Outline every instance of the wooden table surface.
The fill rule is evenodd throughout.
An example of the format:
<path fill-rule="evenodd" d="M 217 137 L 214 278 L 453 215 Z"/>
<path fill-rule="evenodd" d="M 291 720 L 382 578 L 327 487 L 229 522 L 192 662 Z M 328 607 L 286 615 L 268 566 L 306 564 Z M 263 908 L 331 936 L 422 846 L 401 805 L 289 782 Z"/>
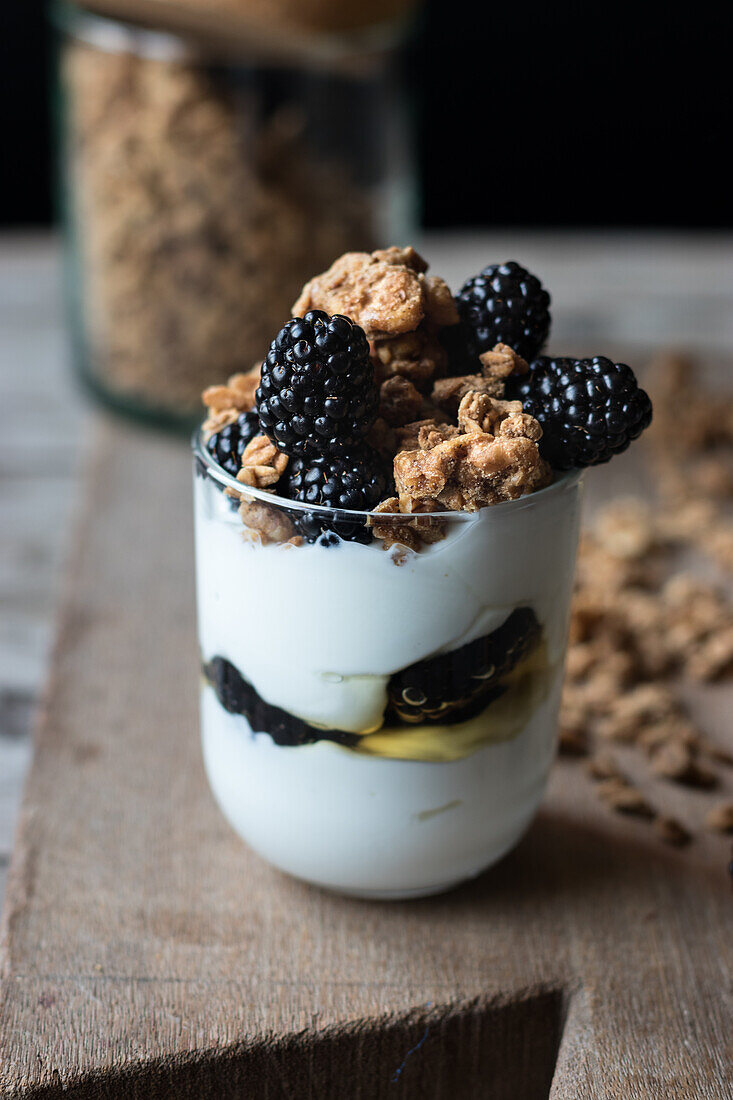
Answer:
<path fill-rule="evenodd" d="M 0 884 L 8 856 L 22 781 L 30 756 L 29 730 L 45 674 L 59 588 L 59 577 L 79 496 L 79 473 L 93 436 L 92 462 L 106 462 L 106 477 L 121 477 L 114 458 L 132 443 L 131 430 L 102 424 L 81 402 L 70 379 L 59 307 L 58 258 L 53 241 L 41 237 L 6 240 L 0 248 L 0 564 Z M 630 922 L 649 921 L 649 933 L 674 962 L 674 981 L 666 990 L 673 1000 L 682 981 L 697 1009 L 703 1009 L 705 991 L 714 989 L 719 962 L 712 948 L 730 915 L 717 887 L 709 899 L 707 932 L 697 928 L 700 943 L 687 951 L 685 926 L 694 929 L 696 892 L 708 888 L 718 872 L 703 853 L 693 879 L 683 878 L 672 854 L 647 862 L 633 851 L 621 828 L 621 845 L 603 857 L 603 873 L 593 878 L 603 839 L 585 830 L 564 832 L 568 826 L 549 816 L 547 836 L 539 835 L 487 891 L 479 889 L 480 906 L 467 910 L 460 897 L 437 904 L 431 919 L 454 922 L 472 943 L 489 920 L 495 932 L 503 904 L 517 905 L 513 891 L 517 874 L 537 876 L 544 881 L 546 903 L 570 938 L 554 958 L 537 941 L 532 916 L 526 911 L 517 926 L 506 923 L 507 942 L 496 958 L 497 974 L 474 975 L 458 959 L 444 989 L 447 1001 L 459 990 L 466 1003 L 497 983 L 506 950 L 524 958 L 529 950 L 536 952 L 530 999 L 543 1019 L 555 1018 L 559 1031 L 566 1027 L 565 1013 L 569 1005 L 573 1028 L 567 1028 L 560 1056 L 569 1067 L 567 1080 L 593 1084 L 595 1069 L 576 1048 L 586 1027 L 597 1027 L 599 1005 L 592 1000 L 604 995 L 604 939 L 618 934 L 606 911 L 618 897 L 619 919 L 629 920 L 629 951 L 636 967 L 644 967 L 644 938 Z M 488 236 L 431 238 L 424 246 L 434 268 L 455 284 L 487 260 L 515 256 L 539 272 L 552 289 L 557 315 L 553 344 L 555 351 L 576 344 L 673 344 L 713 350 L 733 347 L 733 241 L 718 239 L 651 237 Z M 160 1034 L 114 1035 L 123 1060 L 139 1042 L 154 1054 L 157 1049 L 183 1053 L 211 1041 L 204 1015 L 208 994 L 199 959 L 186 927 L 167 927 L 175 915 L 162 908 L 164 884 L 154 885 L 145 877 L 147 902 L 164 923 L 148 960 L 140 960 L 140 972 L 166 972 L 189 975 L 161 1009 Z M 659 1081 L 675 1089 L 658 1095 L 719 1097 L 702 1089 L 710 1073 L 721 1083 L 726 1072 L 720 1061 L 725 1032 L 722 1000 L 709 1005 L 709 1018 L 689 1025 L 684 1004 L 677 1023 L 681 1051 L 658 1058 Z M 41 891 L 27 927 L 15 933 L 16 946 L 28 961 L 39 943 L 38 975 L 28 972 L 28 994 L 19 993 L 18 1021 L 35 1019 L 35 999 L 45 1008 L 46 984 L 57 980 L 42 968 L 66 960 L 64 943 L 54 950 L 53 935 L 43 936 L 49 900 L 69 883 L 49 866 L 39 879 Z M 429 966 L 415 983 L 415 989 L 377 993 L 383 964 L 378 956 L 370 960 L 370 991 L 345 1002 L 344 988 L 329 991 L 325 1025 L 341 1020 L 345 1003 L 356 1012 L 372 1013 L 379 1009 L 408 1012 L 398 1030 L 395 1053 L 410 1034 L 409 1011 L 427 989 L 440 1002 L 441 983 Z M 609 1063 L 624 1082 L 632 1080 L 623 1064 L 623 1049 L 632 1033 L 648 1069 L 655 1064 L 654 1034 L 669 974 L 650 968 L 636 1012 L 605 1035 Z M 287 923 L 289 905 L 301 906 L 310 920 L 329 922 L 334 933 L 347 936 L 352 922 L 364 919 L 352 902 L 328 911 L 313 893 L 296 886 L 273 886 L 272 874 L 255 862 L 251 868 L 253 893 L 278 906 L 269 917 Z M 105 1019 L 106 973 L 119 970 L 120 956 L 96 956 L 105 933 L 79 911 L 78 924 L 96 939 L 82 938 L 76 946 L 81 963 L 90 963 L 89 977 L 82 979 L 76 1011 L 85 1013 L 83 1029 L 91 1033 Z M 76 595 L 101 608 L 114 576 L 98 554 L 120 520 L 99 497 L 100 531 L 86 523 L 86 542 L 75 556 Z M 52 777 L 70 749 L 80 752 L 86 747 L 49 737 L 48 715 L 44 727 L 45 764 L 35 771 L 36 799 L 42 790 L 51 802 L 57 795 Z M 74 676 L 79 683 L 80 663 L 90 658 L 84 639 L 70 638 L 68 668 L 57 662 L 53 701 L 68 715 L 77 704 L 64 694 Z M 644 899 L 663 908 L 679 896 L 679 927 L 656 928 L 654 911 L 642 913 L 620 895 L 627 882 L 634 881 Z M 238 936 L 228 898 L 217 898 L 216 931 L 225 938 L 213 946 L 216 965 L 232 966 L 225 933 Z M 179 489 L 180 458 L 178 445 L 149 437 L 139 445 L 159 462 Z M 277 994 L 283 1012 L 293 1025 L 303 1026 L 307 1007 L 300 989 Z M 228 859 L 243 859 L 216 816 L 204 819 Z M 96 755 L 78 756 L 90 779 L 87 810 L 99 814 L 95 783 Z M 60 827 L 81 849 L 91 841 L 77 831 L 84 819 L 76 807 L 71 821 Z M 79 897 L 92 885 L 87 872 L 70 857 L 65 874 L 78 875 Z M 137 911 L 107 915 L 118 937 L 124 936 Z M 571 920 L 567 910 L 567 899 L 589 875 L 591 883 Z M 180 582 L 191 568 L 188 548 L 172 565 L 172 578 Z M 577 865 L 572 873 L 556 859 L 559 842 L 572 848 Z M 166 888 L 185 880 L 185 869 L 163 862 L 162 872 L 171 878 Z M 522 1034 L 532 1050 L 544 1032 L 533 1033 L 531 1004 Z M 506 972 L 513 997 L 526 977 L 513 963 Z M 419 937 L 421 916 L 400 908 L 400 918 Z M 589 936 L 581 915 L 583 907 L 598 920 L 598 937 Z M 581 997 L 571 993 L 578 970 L 592 980 Z M 131 862 L 118 871 L 138 888 L 140 868 Z M 41 835 L 27 817 L 23 831 L 26 847 Z M 148 776 L 131 772 L 130 780 L 138 783 L 134 797 L 144 796 Z M 184 1008 L 197 1022 L 196 1042 L 188 1024 L 182 1028 L 179 1014 Z M 99 645 L 113 644 L 102 619 L 95 628 Z M 173 596 L 164 586 L 149 593 L 151 604 Z M 236 1035 L 235 1021 L 225 1017 L 218 1034 Z M 173 772 L 185 797 L 190 771 Z M 640 1077 L 629 1096 L 651 1096 Z M 558 786 L 547 805 L 552 816 L 562 792 Z M 450 1030 L 450 1013 L 435 1018 L 442 1031 Z M 608 1095 L 602 1091 L 562 1092 L 558 1096 Z M 579 799 L 578 820 L 595 812 Z M 79 1056 L 79 1035 L 69 1045 L 72 1061 Z M 47 859 L 55 838 L 46 836 L 41 845 Z M 493 1018 L 484 1005 L 476 1028 Z M 91 694 L 88 714 L 105 703 Z M 99 837 L 99 849 L 117 839 L 111 834 Z M 145 1005 L 145 985 L 131 996 Z M 533 1078 L 532 1095 L 547 1095 Z M 558 1051 L 540 1050 L 539 1058 L 551 1059 Z M 145 714 L 138 715 L 140 735 L 145 734 Z M 54 863 L 63 864 L 63 848 L 57 848 Z M 300 964 L 307 968 L 308 944 Z M 132 471 L 133 477 L 144 477 L 144 470 Z M 511 1027 L 502 1014 L 500 1027 Z M 194 766 L 194 789 L 200 779 Z"/>
<path fill-rule="evenodd" d="M 28 764 L 33 710 L 44 682 L 61 577 L 77 498 L 79 476 L 93 418 L 73 380 L 63 326 L 59 248 L 51 234 L 0 236 L 0 899 L 23 778 Z M 608 343 L 671 344 L 710 350 L 733 349 L 733 237 L 724 235 L 479 233 L 427 235 L 423 246 L 434 270 L 444 275 L 455 288 L 466 275 L 497 259 L 515 257 L 540 273 L 552 290 L 554 304 L 553 346 L 557 349 L 578 340 L 603 347 Z"/>

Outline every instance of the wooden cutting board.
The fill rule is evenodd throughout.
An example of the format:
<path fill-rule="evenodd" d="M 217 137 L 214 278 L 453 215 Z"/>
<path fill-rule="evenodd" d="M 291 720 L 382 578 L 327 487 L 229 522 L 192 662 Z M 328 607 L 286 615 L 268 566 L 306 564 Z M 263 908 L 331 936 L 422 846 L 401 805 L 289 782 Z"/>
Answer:
<path fill-rule="evenodd" d="M 189 455 L 182 443 L 101 421 L 91 459 L 67 593 L 8 885 L 0 962 L 0 1092 L 4 1097 L 43 1098 L 355 1098 L 408 1097 L 516 1100 L 723 1098 L 732 1096 L 730 983 L 733 906 L 726 840 L 699 834 L 685 851 L 666 849 L 645 825 L 615 816 L 597 802 L 579 766 L 559 761 L 540 817 L 516 851 L 476 882 L 444 896 L 410 903 L 369 903 L 335 897 L 283 877 L 254 857 L 225 824 L 208 792 L 200 759 L 197 722 L 198 665 L 194 623 Z M 638 480 L 632 458 L 590 477 L 590 496 Z M 668 810 L 701 798 L 667 785 Z M 718 720 L 729 711 L 732 695 L 726 688 L 713 693 Z"/>

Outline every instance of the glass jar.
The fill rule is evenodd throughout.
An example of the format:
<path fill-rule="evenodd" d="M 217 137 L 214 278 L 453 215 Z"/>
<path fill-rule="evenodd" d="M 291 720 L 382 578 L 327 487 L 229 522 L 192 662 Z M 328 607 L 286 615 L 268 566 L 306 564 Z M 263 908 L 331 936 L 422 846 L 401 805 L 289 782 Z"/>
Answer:
<path fill-rule="evenodd" d="M 283 871 L 324 887 L 361 896 L 396 898 L 435 893 L 474 876 L 498 860 L 516 843 L 538 809 L 554 754 L 580 511 L 580 473 L 565 474 L 542 491 L 474 513 L 451 512 L 417 516 L 340 513 L 245 488 L 216 465 L 198 436 L 194 444 L 198 616 L 203 675 L 201 701 L 203 752 L 211 788 L 228 821 L 253 849 Z"/>
<path fill-rule="evenodd" d="M 288 315 L 303 283 L 344 252 L 409 240 L 414 224 L 414 185 L 406 106 L 397 78 L 397 32 L 364 41 L 340 38 L 319 39 L 319 48 L 282 57 L 237 45 L 234 60 L 185 38 L 132 26 L 63 6 L 56 19 L 62 29 L 59 82 L 62 203 L 68 259 L 66 285 L 75 354 L 81 374 L 101 398 L 134 414 L 189 426 L 198 415 L 203 387 L 254 365 Z"/>

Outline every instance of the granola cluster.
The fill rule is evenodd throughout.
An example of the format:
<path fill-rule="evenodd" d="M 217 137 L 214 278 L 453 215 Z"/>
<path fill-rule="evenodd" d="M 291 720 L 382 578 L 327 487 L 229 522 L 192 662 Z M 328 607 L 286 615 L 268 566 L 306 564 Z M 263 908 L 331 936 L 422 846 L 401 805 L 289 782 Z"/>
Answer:
<path fill-rule="evenodd" d="M 240 414 L 255 408 L 255 394 L 260 378 L 260 366 L 258 362 L 249 372 L 232 375 L 226 383 L 209 387 L 202 393 L 202 400 L 208 412 L 202 428 L 205 440 L 228 425 L 235 423 Z M 279 451 L 264 434 L 258 434 L 244 447 L 237 479 L 244 488 L 254 488 L 275 494 L 278 483 L 286 471 L 289 461 L 288 456 Z M 291 542 L 298 544 L 302 542 L 295 534 L 295 527 L 285 512 L 262 501 L 247 499 L 246 494 L 226 488 L 224 493 L 231 498 L 240 501 L 238 513 L 244 525 L 262 544 Z"/>
<path fill-rule="evenodd" d="M 543 432 L 537 420 L 523 412 L 521 402 L 503 400 L 506 379 L 528 372 L 527 364 L 506 345 L 500 345 L 481 356 L 482 374 L 436 380 L 429 400 L 406 378 L 391 378 L 382 384 L 381 425 L 378 421 L 372 436 L 375 447 L 392 454 L 396 495 L 381 505 L 380 512 L 398 511 L 407 516 L 450 510 L 477 511 L 482 507 L 514 499 L 548 485 L 552 472 L 537 448 Z M 400 540 L 412 550 L 438 537 L 443 528 L 438 520 L 412 519 L 401 524 L 374 523 L 374 536 L 384 541 L 385 548 Z M 423 414 L 420 419 L 407 419 L 418 411 Z"/>
<path fill-rule="evenodd" d="M 273 507 L 262 501 L 244 499 L 239 507 L 238 512 L 245 527 L 257 541 L 264 545 L 290 542 L 299 545 L 304 541 L 295 535 L 295 527 L 286 513 L 281 509 Z"/>
<path fill-rule="evenodd" d="M 450 289 L 440 277 L 426 275 L 427 264 L 413 248 L 393 247 L 371 253 L 347 253 L 334 262 L 328 270 L 307 282 L 293 307 L 293 315 L 301 316 L 309 309 L 319 309 L 348 316 L 364 330 L 369 340 L 377 378 L 381 382 L 396 376 L 407 379 L 421 392 L 429 390 L 432 381 L 447 369 L 447 355 L 439 339 L 440 330 L 458 323 L 458 314 Z"/>
<path fill-rule="evenodd" d="M 208 386 L 200 397 L 207 410 L 207 416 L 203 424 L 203 431 L 206 438 L 235 421 L 240 413 L 253 409 L 255 405 L 255 394 L 260 378 L 260 366 L 259 362 L 248 372 L 231 375 L 226 384 Z"/>
<path fill-rule="evenodd" d="M 289 461 L 288 456 L 279 451 L 265 435 L 257 435 L 249 442 L 243 451 L 241 468 L 236 478 L 248 487 L 273 490 L 284 473 Z"/>
<path fill-rule="evenodd" d="M 397 374 L 385 380 L 382 384 L 380 390 L 380 416 L 384 422 L 391 427 L 398 427 L 418 420 L 422 414 L 424 403 L 423 396 L 413 383 L 406 377 Z"/>
<path fill-rule="evenodd" d="M 440 541 L 445 536 L 445 528 L 443 522 L 430 516 L 430 508 L 426 509 L 424 514 L 417 513 L 403 519 L 401 515 L 397 517 L 394 513 L 400 513 L 400 500 L 396 497 L 390 497 L 375 508 L 371 524 L 374 536 L 382 541 L 384 549 L 388 550 L 395 546 L 403 547 L 413 551 L 418 551 L 424 546 Z M 395 560 L 399 565 L 403 559 L 398 555 Z M 386 514 L 392 514 L 390 518 L 378 518 Z"/>
<path fill-rule="evenodd" d="M 450 416 L 455 416 L 462 400 L 468 393 L 476 393 L 500 399 L 504 396 L 506 382 L 513 377 L 520 377 L 527 374 L 529 370 L 528 363 L 510 347 L 501 343 L 478 357 L 483 371 L 479 374 L 471 374 L 446 378 L 437 380 L 433 387 L 431 397 L 434 404 Z"/>
<path fill-rule="evenodd" d="M 392 247 L 370 253 L 350 252 L 337 259 L 327 271 L 306 283 L 292 310 L 294 316 L 301 316 L 310 309 L 324 309 L 328 314 L 340 313 L 348 316 L 365 331 L 368 337 L 376 339 L 414 332 L 424 320 L 437 328 L 458 322 L 458 315 L 450 290 L 441 278 L 434 276 L 426 276 L 427 264 L 413 248 Z"/>
<path fill-rule="evenodd" d="M 508 416 L 503 419 L 495 412 L 496 434 L 484 431 L 474 421 L 469 429 L 447 437 L 438 425 L 433 430 L 422 428 L 425 446 L 399 452 L 394 459 L 395 482 L 402 512 L 417 511 L 416 504 L 473 512 L 484 506 L 514 499 L 547 485 L 552 475 L 539 454 L 535 437 L 518 433 L 524 430 L 517 416 Z M 533 434 L 540 426 L 533 420 L 526 430 Z M 472 401 L 470 393 L 463 401 Z"/>
<path fill-rule="evenodd" d="M 669 782 L 718 801 L 697 811 L 708 830 L 733 833 L 733 802 L 728 795 L 733 754 L 699 727 L 691 708 L 687 686 L 733 679 L 733 604 L 727 579 L 701 579 L 702 570 L 691 572 L 698 554 L 707 560 L 706 573 L 716 566 L 733 572 L 733 556 L 726 553 L 732 530 L 726 507 L 733 494 L 730 475 L 733 456 L 733 399 L 706 391 L 691 362 L 667 356 L 656 365 L 655 406 L 659 413 L 650 438 L 657 493 L 656 505 L 634 498 L 617 501 L 602 511 L 581 543 L 561 717 L 561 749 L 569 756 L 584 757 L 599 798 L 612 809 L 652 821 L 660 839 L 677 846 L 692 840 L 692 830 L 673 816 L 660 811 L 641 787 Z"/>

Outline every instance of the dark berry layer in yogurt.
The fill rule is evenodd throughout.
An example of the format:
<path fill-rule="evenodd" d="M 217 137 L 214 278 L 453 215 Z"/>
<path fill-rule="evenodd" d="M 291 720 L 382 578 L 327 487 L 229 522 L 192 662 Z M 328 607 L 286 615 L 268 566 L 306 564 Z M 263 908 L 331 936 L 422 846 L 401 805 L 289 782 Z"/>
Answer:
<path fill-rule="evenodd" d="M 413 729 L 421 727 L 457 727 L 480 715 L 507 692 L 513 683 L 512 675 L 541 645 L 541 627 L 532 608 L 522 607 L 512 612 L 496 630 L 450 652 L 422 660 L 394 674 L 388 683 L 388 702 L 381 734 L 393 729 Z M 220 656 L 216 656 L 204 666 L 204 675 L 226 711 L 244 716 L 253 731 L 267 733 L 277 745 L 293 747 L 328 740 L 349 748 L 365 748 L 363 742 L 375 732 L 357 733 L 317 727 L 263 699 L 253 686 L 231 662 Z"/>

